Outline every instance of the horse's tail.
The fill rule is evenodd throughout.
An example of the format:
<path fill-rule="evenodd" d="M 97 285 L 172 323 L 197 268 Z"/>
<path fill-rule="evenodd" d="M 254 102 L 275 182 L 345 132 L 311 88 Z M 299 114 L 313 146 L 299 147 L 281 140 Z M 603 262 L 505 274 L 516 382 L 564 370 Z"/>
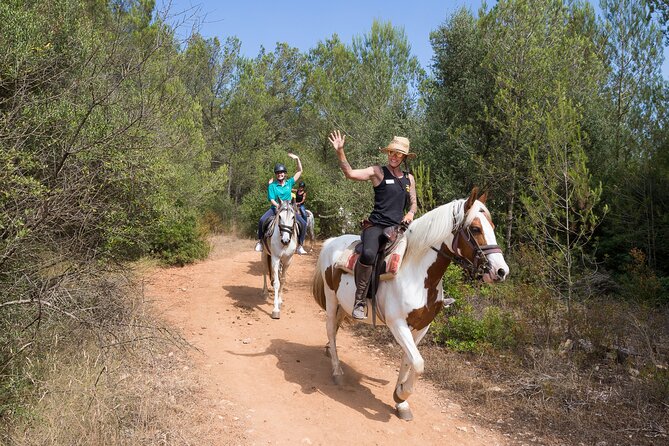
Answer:
<path fill-rule="evenodd" d="M 312 293 L 315 300 L 322 309 L 326 311 L 326 300 L 324 286 L 324 280 L 323 276 L 321 272 L 321 268 L 323 256 L 326 251 L 326 248 L 332 239 L 328 239 L 324 243 L 319 256 L 315 267 L 312 285 Z"/>
<path fill-rule="evenodd" d="M 321 260 L 320 262 L 320 255 L 314 273 L 312 287 L 312 293 L 315 300 L 322 309 L 326 311 L 326 302 L 324 286 L 324 280 L 320 268 Z"/>

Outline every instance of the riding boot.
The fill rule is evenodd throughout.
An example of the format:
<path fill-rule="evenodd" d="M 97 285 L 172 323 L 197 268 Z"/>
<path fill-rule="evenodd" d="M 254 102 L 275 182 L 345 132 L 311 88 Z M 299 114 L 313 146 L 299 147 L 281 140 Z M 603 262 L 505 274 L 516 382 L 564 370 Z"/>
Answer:
<path fill-rule="evenodd" d="M 365 311 L 366 305 L 366 296 L 372 272 L 372 266 L 363 264 L 358 260 L 355 265 L 354 272 L 356 287 L 355 299 L 353 307 L 352 316 L 355 319 L 366 319 Z"/>

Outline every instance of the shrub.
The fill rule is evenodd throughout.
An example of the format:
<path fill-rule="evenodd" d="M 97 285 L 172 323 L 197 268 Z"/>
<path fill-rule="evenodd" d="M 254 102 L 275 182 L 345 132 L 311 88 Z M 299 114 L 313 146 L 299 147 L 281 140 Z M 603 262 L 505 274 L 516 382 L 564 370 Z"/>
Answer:
<path fill-rule="evenodd" d="M 484 337 L 481 323 L 475 318 L 472 306 L 467 305 L 460 309 L 457 315 L 452 316 L 445 318 L 438 318 L 434 325 L 434 338 L 435 342 L 445 345 L 457 351 L 477 351 Z"/>
<path fill-rule="evenodd" d="M 202 224 L 208 232 L 223 232 L 231 230 L 235 224 L 236 215 L 235 206 L 231 199 L 225 195 L 219 195 L 211 200 L 207 207 L 202 219 Z"/>
<path fill-rule="evenodd" d="M 654 270 L 647 265 L 647 259 L 645 253 L 637 248 L 633 248 L 629 253 L 632 260 L 625 268 L 625 273 L 621 278 L 621 291 L 623 296 L 628 299 L 636 301 L 644 301 L 656 305 L 666 305 L 669 301 L 669 293 L 667 293 L 667 284 L 666 279 L 658 278 Z"/>
<path fill-rule="evenodd" d="M 490 305 L 489 301 L 493 299 L 491 288 L 487 286 L 482 286 L 475 289 L 472 285 L 463 281 L 462 271 L 459 267 L 451 265 L 447 270 L 442 281 L 445 295 L 455 299 L 455 303 L 440 313 L 434 321 L 432 331 L 434 341 L 459 351 L 479 351 L 488 347 L 503 348 L 511 348 L 518 344 L 520 336 L 519 331 L 519 325 L 511 313 L 496 305 Z M 483 304 L 483 308 L 479 310 L 469 301 L 475 296 L 478 302 Z"/>
<path fill-rule="evenodd" d="M 178 215 L 170 217 L 166 216 L 158 222 L 151 232 L 151 252 L 167 264 L 172 265 L 182 265 L 207 257 L 209 250 L 209 246 L 204 240 L 203 230 L 201 229 L 195 216 L 191 213 L 184 211 L 184 215 Z"/>

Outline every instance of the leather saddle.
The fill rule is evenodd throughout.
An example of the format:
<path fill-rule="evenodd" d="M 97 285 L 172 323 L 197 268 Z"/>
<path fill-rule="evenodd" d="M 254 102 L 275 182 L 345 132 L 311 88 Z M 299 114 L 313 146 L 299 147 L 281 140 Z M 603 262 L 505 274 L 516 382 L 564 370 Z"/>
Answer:
<path fill-rule="evenodd" d="M 400 268 L 401 264 L 406 248 L 406 239 L 404 235 L 404 228 L 401 226 L 393 226 L 385 229 L 384 233 L 387 239 L 386 243 L 380 245 L 374 265 L 372 284 L 368 287 L 368 297 L 377 290 L 375 284 L 382 280 L 389 280 L 395 277 Z M 335 263 L 335 267 L 353 275 L 355 264 L 359 259 L 362 249 L 362 241 L 360 240 L 352 243 L 345 249 Z"/>

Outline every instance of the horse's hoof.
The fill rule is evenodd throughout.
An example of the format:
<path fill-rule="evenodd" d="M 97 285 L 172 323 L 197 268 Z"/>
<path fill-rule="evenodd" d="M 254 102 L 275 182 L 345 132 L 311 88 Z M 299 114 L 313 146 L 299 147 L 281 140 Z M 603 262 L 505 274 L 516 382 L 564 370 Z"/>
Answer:
<path fill-rule="evenodd" d="M 273 311 L 271 315 L 271 318 L 274 319 L 280 319 L 280 312 L 278 311 Z"/>
<path fill-rule="evenodd" d="M 396 410 L 398 418 L 405 421 L 409 421 L 413 420 L 413 415 L 410 408 L 409 407 L 403 408 L 399 408 L 399 406 Z"/>
<path fill-rule="evenodd" d="M 343 375 L 333 375 L 333 381 L 335 385 L 339 386 L 343 385 L 343 381 L 344 381 Z"/>

